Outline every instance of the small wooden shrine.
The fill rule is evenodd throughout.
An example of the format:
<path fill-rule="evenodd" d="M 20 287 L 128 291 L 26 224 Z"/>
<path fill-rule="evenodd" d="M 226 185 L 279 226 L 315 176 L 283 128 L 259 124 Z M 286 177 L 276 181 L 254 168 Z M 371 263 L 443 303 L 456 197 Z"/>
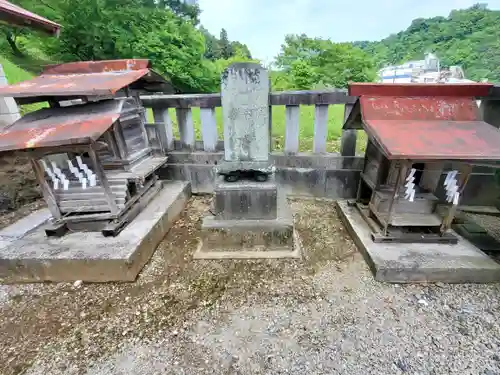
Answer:
<path fill-rule="evenodd" d="M 500 131 L 481 120 L 476 97 L 486 96 L 491 85 L 486 84 L 366 84 L 350 84 L 349 94 L 359 97 L 344 125 L 344 129 L 364 129 L 368 137 L 364 165 L 359 184 L 356 200 L 349 203 L 356 206 L 372 230 L 372 239 L 376 242 L 404 242 L 457 243 L 457 237 L 449 230 L 462 195 L 474 165 L 489 165 L 500 160 Z M 444 214 L 438 209 L 443 202 L 447 207 Z"/>
<path fill-rule="evenodd" d="M 45 228 L 46 235 L 63 235 L 67 230 L 100 231 L 106 236 L 116 236 L 151 200 L 162 187 L 155 172 L 166 162 L 167 158 L 155 152 L 150 145 L 145 126 L 145 110 L 139 99 L 140 92 L 168 87 L 164 79 L 152 71 L 148 60 L 117 60 L 107 61 L 71 63 L 48 67 L 38 78 L 10 86 L 0 87 L 0 96 L 14 97 L 19 104 L 49 101 L 50 108 L 45 108 L 28 114 L 4 129 L 0 134 L 0 151 L 22 150 L 30 155 L 32 165 L 53 218 L 52 223 Z"/>

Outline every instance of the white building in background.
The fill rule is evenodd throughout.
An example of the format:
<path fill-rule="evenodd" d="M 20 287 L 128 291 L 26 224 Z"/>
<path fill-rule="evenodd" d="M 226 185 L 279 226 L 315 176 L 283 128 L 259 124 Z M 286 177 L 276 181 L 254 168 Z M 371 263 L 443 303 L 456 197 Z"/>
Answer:
<path fill-rule="evenodd" d="M 188 5 L 193 6 L 198 5 L 198 0 L 183 0 L 184 3 Z"/>
<path fill-rule="evenodd" d="M 423 60 L 410 61 L 401 65 L 385 67 L 379 71 L 379 81 L 385 83 L 465 83 L 474 81 L 465 78 L 464 70 L 459 66 L 452 66 L 448 69 L 441 69 L 440 62 L 436 55 L 428 53 Z"/>
<path fill-rule="evenodd" d="M 433 54 L 430 53 L 426 55 L 424 60 L 420 60 L 410 61 L 400 65 L 392 66 L 387 66 L 379 71 L 379 77 L 381 82 L 388 83 L 408 83 L 415 82 L 415 78 L 426 73 L 440 73 L 440 63 L 438 58 Z"/>

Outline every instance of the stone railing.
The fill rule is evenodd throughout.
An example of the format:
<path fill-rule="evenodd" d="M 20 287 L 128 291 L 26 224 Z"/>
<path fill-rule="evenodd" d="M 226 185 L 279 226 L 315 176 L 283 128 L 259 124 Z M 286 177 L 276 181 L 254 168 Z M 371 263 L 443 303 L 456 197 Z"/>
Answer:
<path fill-rule="evenodd" d="M 344 104 L 344 120 L 349 114 L 357 98 L 348 96 L 345 90 L 334 91 L 308 91 L 278 92 L 270 94 L 270 110 L 273 105 L 285 106 L 285 136 L 283 150 L 271 150 L 271 157 L 277 168 L 276 178 L 291 194 L 330 198 L 334 199 L 354 197 L 363 163 L 363 157 L 356 154 L 357 132 L 352 130 L 343 130 L 340 145 L 340 153 L 327 153 L 328 105 Z M 212 193 L 214 180 L 213 167 L 223 159 L 223 141 L 218 138 L 215 108 L 221 106 L 221 94 L 216 94 L 167 95 L 141 96 L 144 106 L 153 110 L 154 122 L 147 127 L 150 137 L 155 145 L 169 155 L 168 168 L 163 172 L 165 178 L 191 180 L 193 193 Z M 476 167 L 465 192 L 463 203 L 469 205 L 491 205 L 497 198 L 498 188 L 494 181 L 492 168 Z M 314 105 L 314 134 L 312 152 L 299 152 L 299 118 L 301 105 Z M 482 100 L 480 108 L 485 121 L 496 127 L 500 126 L 500 88 L 495 87 L 488 98 L 477 98 Z M 196 107 L 200 108 L 201 140 L 196 140 L 192 111 Z M 169 109 L 175 109 L 179 136 L 177 140 L 174 136 L 173 126 L 169 113 Z"/>
<path fill-rule="evenodd" d="M 155 124 L 163 124 L 163 126 L 157 126 L 158 134 L 167 151 L 175 149 L 175 140 L 173 134 L 172 123 L 168 112 L 169 108 L 175 108 L 180 137 L 180 147 L 189 150 L 196 150 L 200 145 L 196 143 L 191 108 L 196 107 L 200 108 L 201 129 L 203 150 L 209 152 L 217 150 L 217 129 L 215 117 L 215 108 L 221 106 L 221 94 L 192 94 L 190 95 L 166 95 L 142 96 L 143 105 L 147 108 L 152 108 Z M 304 91 L 278 92 L 270 94 L 270 105 L 276 105 L 285 106 L 286 116 L 285 153 L 297 153 L 299 149 L 299 127 L 300 105 L 315 105 L 313 153 L 326 153 L 328 114 L 328 106 L 336 104 L 346 105 L 346 115 L 356 101 L 356 97 L 350 97 L 345 90 L 336 90 L 334 91 Z M 344 150 L 340 152 L 346 156 L 354 156 L 356 138 L 350 137 L 351 143 L 343 145 Z"/>
<path fill-rule="evenodd" d="M 293 194 L 335 198 L 354 196 L 362 164 L 362 157 L 355 156 L 356 144 L 356 132 L 350 131 L 343 132 L 340 153 L 327 153 L 328 113 L 328 105 L 345 104 L 345 116 L 347 116 L 357 98 L 348 96 L 346 90 L 310 91 L 280 92 L 270 94 L 270 105 L 285 106 L 285 130 L 284 149 L 279 151 L 271 149 L 271 157 L 277 168 L 277 180 Z M 148 124 L 149 135 L 155 145 L 170 156 L 165 177 L 192 181 L 193 193 L 211 193 L 213 188 L 213 166 L 223 159 L 223 141 L 218 138 L 215 108 L 221 106 L 221 94 L 197 94 L 195 95 L 158 95 L 141 97 L 144 107 L 152 109 L 154 123 Z M 299 153 L 299 118 L 301 105 L 315 106 L 314 123 L 313 151 L 308 153 Z M 200 108 L 201 140 L 196 139 L 192 110 L 196 107 Z M 169 109 L 175 109 L 179 138 L 174 138 L 174 131 Z"/>

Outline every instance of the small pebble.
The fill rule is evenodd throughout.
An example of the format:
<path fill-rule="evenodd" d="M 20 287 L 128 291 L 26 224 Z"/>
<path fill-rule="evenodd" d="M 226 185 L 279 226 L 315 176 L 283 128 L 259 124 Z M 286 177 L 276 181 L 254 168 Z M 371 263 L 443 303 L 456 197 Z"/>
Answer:
<path fill-rule="evenodd" d="M 82 286 L 83 282 L 82 280 L 76 280 L 73 284 L 74 287 L 76 288 L 80 288 Z"/>

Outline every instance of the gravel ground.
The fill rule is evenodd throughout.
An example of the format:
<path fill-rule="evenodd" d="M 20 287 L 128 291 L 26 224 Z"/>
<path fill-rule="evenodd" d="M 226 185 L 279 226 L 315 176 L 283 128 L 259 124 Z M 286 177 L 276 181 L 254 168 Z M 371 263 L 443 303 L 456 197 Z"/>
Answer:
<path fill-rule="evenodd" d="M 480 226 L 487 231 L 489 235 L 490 235 L 497 240 L 500 241 L 500 217 L 491 215 L 486 215 L 467 213 L 465 216 L 475 222 Z"/>
<path fill-rule="evenodd" d="M 201 217 L 209 206 L 208 198 L 192 198 L 185 211 L 134 284 L 54 284 L 0 287 L 0 374 L 138 374 L 440 374 L 462 374 L 489 375 L 500 374 L 500 334 L 499 285 L 390 285 L 375 282 L 337 217 L 331 201 L 296 200 L 292 203 L 306 255 L 302 261 L 192 261 L 191 256 L 196 246 Z"/>

